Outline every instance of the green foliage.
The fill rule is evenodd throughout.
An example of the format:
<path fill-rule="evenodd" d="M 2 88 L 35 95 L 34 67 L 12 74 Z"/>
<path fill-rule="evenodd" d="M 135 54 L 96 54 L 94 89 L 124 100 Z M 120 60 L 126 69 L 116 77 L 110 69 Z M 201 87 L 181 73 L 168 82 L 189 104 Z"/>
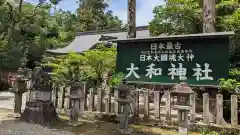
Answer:
<path fill-rule="evenodd" d="M 49 66 L 53 68 L 53 73 L 52 78 L 55 83 L 60 84 L 68 82 L 81 81 L 86 80 L 86 76 L 82 70 L 81 66 L 82 62 L 82 56 L 78 54 L 74 53 L 69 53 L 68 55 L 64 56 L 60 56 L 60 57 L 56 59 L 57 58 L 49 59 L 48 58 L 47 63 L 43 64 L 45 66 Z"/>
<path fill-rule="evenodd" d="M 230 77 L 228 79 L 224 79 L 224 78 L 219 79 L 219 83 L 220 91 L 227 90 L 225 91 L 232 92 L 238 92 L 236 93 L 240 92 L 236 90 L 238 89 L 236 88 L 240 89 L 240 69 L 238 68 L 232 68 L 231 70 L 230 68 L 229 75 Z"/>
<path fill-rule="evenodd" d="M 122 21 L 118 17 L 114 16 L 111 11 L 105 12 L 105 8 L 109 5 L 103 0 L 79 0 L 79 7 L 77 15 L 72 13 L 69 11 L 64 11 L 56 9 L 55 7 L 62 0 L 38 0 L 38 4 L 34 5 L 29 3 L 24 0 L 18 1 L 13 1 L 1 0 L 0 3 L 0 57 L 1 60 L 0 65 L 0 70 L 7 69 L 15 69 L 19 67 L 23 59 L 27 58 L 30 65 L 36 62 L 40 61 L 45 53 L 46 49 L 51 49 L 60 48 L 64 47 L 74 40 L 77 31 L 96 30 L 97 26 L 103 29 L 120 28 L 122 25 Z M 54 5 L 54 13 L 49 12 Z"/>
<path fill-rule="evenodd" d="M 76 27 L 78 31 L 93 31 L 98 30 L 113 29 L 117 29 L 122 27 L 122 22 L 117 16 L 113 16 L 112 11 L 109 11 L 105 12 L 105 10 L 108 6 L 108 4 L 103 0 L 79 0 L 79 7 L 77 10 L 78 21 Z"/>
<path fill-rule="evenodd" d="M 240 82 L 235 79 L 226 79 L 223 78 L 219 79 L 219 82 L 220 90 L 225 90 L 231 92 L 236 92 L 236 88 L 240 88 Z"/>
<path fill-rule="evenodd" d="M 240 77 L 240 68 L 233 68 L 229 71 L 229 75 L 232 77 Z M 240 80 L 239 81 L 240 78 L 238 78 L 238 80 L 239 82 Z"/>
<path fill-rule="evenodd" d="M 201 132 L 201 135 L 219 135 L 217 132 L 205 129 L 204 128 Z"/>
<path fill-rule="evenodd" d="M 122 21 L 116 16 L 114 16 L 112 11 L 107 11 L 106 13 L 105 11 L 104 17 L 103 24 L 100 24 L 103 26 L 100 26 L 104 29 L 118 29 L 123 27 Z"/>
<path fill-rule="evenodd" d="M 113 72 L 115 68 L 116 54 L 116 47 L 112 47 L 108 48 L 101 44 L 99 44 L 97 48 L 92 50 L 87 51 L 83 53 L 83 59 L 85 67 L 85 71 L 88 76 L 88 77 L 96 79 L 101 79 L 103 75 L 103 73 L 108 72 Z"/>
<path fill-rule="evenodd" d="M 57 82 L 62 83 L 68 81 L 72 81 L 77 80 L 82 81 L 88 79 L 92 79 L 97 80 L 97 85 L 99 85 L 103 78 L 102 78 L 105 73 L 113 72 L 115 70 L 116 52 L 116 47 L 112 47 L 108 48 L 101 44 L 99 44 L 96 49 L 91 50 L 84 52 L 81 54 L 71 53 L 65 56 L 64 56 L 50 60 L 45 65 L 52 67 L 54 69 L 53 71 L 54 75 L 53 79 Z"/>
<path fill-rule="evenodd" d="M 0 39 L 0 58 L 1 60 L 0 65 L 0 69 L 15 69 L 19 67 L 21 63 L 21 60 L 27 57 L 28 60 L 33 62 L 40 61 L 47 48 L 56 48 L 65 46 L 75 38 L 75 27 L 76 16 L 69 12 L 65 12 L 56 10 L 55 14 L 52 16 L 50 11 L 52 4 L 56 5 L 61 0 L 52 0 L 50 4 L 45 0 L 39 0 L 39 4 L 35 5 L 28 3 L 24 1 L 6 1 L 0 5 L 0 30 L 1 34 Z"/>
<path fill-rule="evenodd" d="M 202 129 L 201 130 L 201 135 L 239 135 L 240 132 L 239 129 L 235 128 L 226 128 L 212 127 L 207 127 Z"/>
<path fill-rule="evenodd" d="M 115 86 L 120 84 L 124 78 L 125 75 L 122 73 L 116 73 L 112 75 L 108 83 L 109 87 L 112 88 Z"/>
<path fill-rule="evenodd" d="M 154 15 L 154 19 L 150 22 L 150 26 L 149 26 L 151 34 L 155 36 L 162 34 L 185 34 L 198 33 L 202 32 L 202 12 L 201 5 L 202 5 L 201 1 L 197 0 L 167 0 L 166 5 L 162 5 L 155 7 L 153 11 Z M 239 16 L 240 18 L 240 10 L 239 6 L 235 1 L 229 0 L 222 0 L 217 2 L 216 7 L 217 14 L 216 25 L 217 31 L 234 31 L 238 29 L 239 29 L 240 25 Z"/>
<path fill-rule="evenodd" d="M 191 33 L 197 33 L 201 31 L 201 10 L 199 5 L 198 0 L 168 0 L 166 4 L 167 5 L 162 5 L 155 7 L 153 11 L 154 15 L 154 19 L 149 23 L 150 25 L 149 27 L 151 35 L 156 36 L 162 34 L 181 34 L 186 33 L 184 34 Z"/>

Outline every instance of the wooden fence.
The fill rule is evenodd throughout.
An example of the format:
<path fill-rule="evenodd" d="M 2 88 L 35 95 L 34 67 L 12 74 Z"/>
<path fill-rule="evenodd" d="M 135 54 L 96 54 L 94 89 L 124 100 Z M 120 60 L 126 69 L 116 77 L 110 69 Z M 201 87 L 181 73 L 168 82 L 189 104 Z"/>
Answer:
<path fill-rule="evenodd" d="M 190 98 L 191 109 L 189 117 L 191 122 L 201 122 L 205 124 L 213 123 L 219 125 L 229 125 L 233 127 L 238 127 L 238 96 L 233 94 L 229 101 L 223 101 L 223 95 L 219 94 L 216 95 L 216 99 L 210 99 L 208 94 L 206 93 L 203 94 L 201 99 L 197 98 L 197 93 L 193 93 Z M 134 90 L 133 103 L 131 104 L 131 108 L 132 116 L 137 117 L 142 117 L 146 119 L 166 120 L 168 122 L 172 122 L 177 119 L 177 111 L 170 107 L 174 104 L 175 100 L 170 98 L 170 90 L 161 91 L 139 90 Z M 118 115 L 121 111 L 121 108 L 116 100 L 119 94 L 117 90 L 111 93 L 107 93 L 101 89 L 95 90 L 92 88 L 87 89 L 84 83 L 84 91 L 85 95 L 82 101 L 84 106 L 85 107 L 80 107 L 80 111 L 88 111 L 92 112 L 110 114 L 114 114 Z M 71 94 L 70 87 L 58 86 L 53 86 L 52 101 L 59 111 L 60 109 L 62 113 L 68 113 L 71 106 L 71 102 L 67 96 Z M 223 113 L 224 107 L 223 102 L 229 102 L 230 106 L 230 122 L 228 123 L 224 120 Z M 212 109 L 211 110 L 210 103 L 216 108 Z M 215 110 L 216 111 L 210 111 Z"/>

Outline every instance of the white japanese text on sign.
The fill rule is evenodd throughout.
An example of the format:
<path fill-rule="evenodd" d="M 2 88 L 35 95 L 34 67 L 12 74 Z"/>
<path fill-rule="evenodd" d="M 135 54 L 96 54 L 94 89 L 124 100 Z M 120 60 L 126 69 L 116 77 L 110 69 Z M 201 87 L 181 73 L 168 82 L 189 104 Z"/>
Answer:
<path fill-rule="evenodd" d="M 192 68 L 192 69 L 194 72 L 193 76 L 194 78 L 195 76 L 197 81 L 204 80 L 213 80 L 213 77 L 209 76 L 209 72 L 210 74 L 212 71 L 209 67 L 211 66 L 207 63 L 205 63 L 203 67 L 200 64 L 196 63 L 196 68 Z M 172 64 L 171 62 L 171 66 L 172 67 L 168 68 L 168 74 L 173 81 L 177 76 L 179 79 L 180 80 L 186 80 L 187 78 L 187 69 L 183 67 L 183 65 L 182 63 L 178 63 L 178 65 Z M 161 76 L 163 71 L 162 70 L 161 68 L 157 68 L 156 69 L 155 64 L 151 63 L 148 67 L 147 65 L 146 72 L 145 76 L 150 78 L 150 79 L 155 76 Z M 139 79 L 141 77 L 135 72 L 139 70 L 139 67 L 134 67 L 136 66 L 132 63 L 130 63 L 130 68 L 125 69 L 128 71 L 126 77 L 134 76 L 134 77 Z"/>
<path fill-rule="evenodd" d="M 182 44 L 178 42 L 174 43 L 170 42 L 165 43 L 167 44 L 159 43 L 160 44 L 155 43 L 152 43 L 149 51 L 142 51 L 140 57 L 140 61 L 193 61 L 194 57 L 193 53 L 191 49 L 182 49 L 181 46 Z"/>
<path fill-rule="evenodd" d="M 197 81 L 206 80 L 213 80 L 215 79 L 208 74 L 212 72 L 212 69 L 210 69 L 210 65 L 208 63 L 204 63 L 204 65 L 199 65 L 201 64 L 195 63 L 195 68 L 189 69 L 185 68 L 183 64 L 185 62 L 192 62 L 194 58 L 194 55 L 191 49 L 184 49 L 182 48 L 182 44 L 179 42 L 174 42 L 176 43 L 171 42 L 168 42 L 164 43 L 152 43 L 149 51 L 141 51 L 140 60 L 140 62 L 150 62 L 152 63 L 148 65 L 145 70 L 146 72 L 145 77 L 149 77 L 150 79 L 155 76 L 162 76 L 164 72 L 166 72 L 168 73 L 167 74 L 172 80 L 177 79 L 182 80 L 186 80 L 187 78 L 187 71 L 189 70 L 193 70 L 189 73 L 193 72 L 192 76 L 196 78 Z M 139 79 L 140 77 L 137 73 L 140 67 L 135 67 L 134 63 L 130 63 L 130 67 L 125 69 L 128 71 L 126 77 L 134 76 L 134 77 Z M 165 62 L 167 61 L 171 62 L 170 63 L 171 67 L 170 67 L 164 71 L 163 70 L 162 68 L 156 67 L 155 62 Z"/>

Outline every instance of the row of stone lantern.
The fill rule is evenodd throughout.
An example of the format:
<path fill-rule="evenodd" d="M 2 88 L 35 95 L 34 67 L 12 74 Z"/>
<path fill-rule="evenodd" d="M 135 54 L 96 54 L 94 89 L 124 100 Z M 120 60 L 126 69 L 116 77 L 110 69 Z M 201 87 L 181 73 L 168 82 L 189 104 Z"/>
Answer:
<path fill-rule="evenodd" d="M 16 106 L 22 105 L 22 94 L 28 91 L 27 97 L 26 108 L 22 115 L 27 121 L 28 117 L 27 119 L 28 115 L 33 112 L 30 112 L 29 108 L 32 108 L 32 110 L 37 109 L 36 107 L 43 103 L 43 104 L 52 102 L 51 101 L 52 95 L 52 89 L 49 82 L 50 82 L 50 75 L 44 72 L 42 68 L 43 67 L 37 66 L 32 70 L 27 68 L 19 68 L 17 71 L 17 75 L 15 76 L 9 75 L 8 82 L 11 86 L 10 91 L 14 93 L 15 93 L 15 99 L 18 99 L 18 101 L 15 101 L 15 106 L 14 108 L 20 108 Z M 77 121 L 78 118 L 81 110 L 83 113 L 84 106 L 83 102 L 84 96 L 84 92 L 82 88 L 81 90 L 81 85 L 76 81 L 71 81 L 73 82 L 68 82 L 67 85 L 70 86 L 70 95 L 68 96 L 70 100 L 71 106 L 70 117 L 72 121 Z M 19 109 L 15 111 L 14 112 L 20 116 L 21 112 L 21 108 L 20 110 Z M 36 119 L 34 118 L 29 118 L 32 119 Z"/>
<path fill-rule="evenodd" d="M 177 101 L 176 104 L 173 105 L 173 109 L 174 108 L 178 110 L 178 114 L 179 134 L 182 135 L 186 135 L 188 134 L 189 124 L 188 114 L 189 114 L 191 108 L 190 101 L 190 95 L 193 94 L 191 87 L 189 87 L 185 82 L 181 82 L 183 83 L 177 84 L 171 89 L 170 96 L 171 97 L 170 99 L 174 97 L 177 97 Z M 119 98 L 117 99 L 116 100 L 123 109 L 123 111 L 120 115 L 119 127 L 118 129 L 123 133 L 129 133 L 128 128 L 128 117 L 130 113 L 130 105 L 132 102 L 131 97 L 132 95 L 131 94 L 133 90 L 127 83 L 126 80 L 122 80 L 124 81 L 114 89 L 119 91 Z"/>
<path fill-rule="evenodd" d="M 43 97 L 46 98 L 45 101 L 51 101 L 51 88 L 46 82 L 49 80 L 44 80 L 45 77 L 41 68 L 40 67 L 36 67 L 33 71 L 34 71 L 32 75 L 31 71 L 32 70 L 19 68 L 17 73 L 18 73 L 16 77 L 12 77 L 10 80 L 10 84 L 12 85 L 12 89 L 11 90 L 16 93 L 23 93 L 32 88 L 36 91 L 41 92 L 49 93 L 48 96 L 43 96 L 35 100 L 44 100 Z M 191 88 L 185 83 L 181 83 L 174 86 L 171 91 L 171 97 L 177 97 L 178 102 L 172 107 L 178 110 L 178 114 L 179 132 L 183 133 L 184 134 L 188 134 L 189 123 L 188 122 L 188 116 L 190 109 L 190 96 L 193 92 Z M 124 113 L 120 114 L 120 119 L 119 128 L 123 131 L 127 131 L 128 125 L 128 117 L 130 113 L 130 105 L 132 102 L 132 93 L 131 95 L 133 89 L 126 83 L 126 80 L 123 80 L 122 84 L 114 88 L 119 91 L 119 98 L 115 100 L 120 103 L 118 104 L 123 107 L 123 112 Z M 84 98 L 84 92 L 79 83 L 75 82 L 70 82 L 72 83 L 67 84 L 71 86 L 71 92 L 69 96 L 71 104 L 71 109 L 70 114 L 71 120 L 76 121 L 78 121 L 77 120 L 79 116 L 80 108 L 84 108 L 83 100 Z M 31 78 L 32 80 L 33 86 L 31 83 Z"/>
<path fill-rule="evenodd" d="M 32 96 L 35 95 L 36 98 L 35 101 L 47 101 L 51 102 L 52 93 L 52 89 L 49 84 L 50 79 L 50 75 L 43 72 L 42 68 L 40 67 L 36 67 L 33 71 L 33 89 L 34 91 L 40 93 L 38 94 L 31 94 Z M 78 121 L 78 117 L 79 117 L 82 111 L 83 114 L 84 108 L 83 100 L 84 98 L 84 93 L 83 89 L 78 81 L 67 81 L 69 82 L 65 82 L 65 85 L 70 87 L 70 95 L 66 96 L 70 99 L 70 120 L 74 122 Z M 38 95 L 43 95 L 41 96 L 36 96 Z"/>

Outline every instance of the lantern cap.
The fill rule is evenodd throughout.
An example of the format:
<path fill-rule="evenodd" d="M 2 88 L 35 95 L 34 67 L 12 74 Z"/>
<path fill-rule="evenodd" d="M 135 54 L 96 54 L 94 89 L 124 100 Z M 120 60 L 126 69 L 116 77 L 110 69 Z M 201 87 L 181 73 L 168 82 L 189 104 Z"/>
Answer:
<path fill-rule="evenodd" d="M 52 91 L 51 87 L 45 85 L 37 84 L 33 84 L 33 86 L 34 90 L 39 91 L 47 92 L 51 92 Z"/>
<path fill-rule="evenodd" d="M 182 105 L 173 105 L 174 110 L 175 109 L 182 110 L 190 111 L 191 107 L 190 106 Z"/>
<path fill-rule="evenodd" d="M 116 99 L 116 101 L 122 104 L 128 104 L 132 102 L 130 99 L 123 99 L 120 98 Z"/>
<path fill-rule="evenodd" d="M 121 91 L 127 91 L 131 88 L 126 84 L 119 84 L 119 85 L 115 87 L 116 90 Z"/>
<path fill-rule="evenodd" d="M 177 93 L 182 94 L 192 94 L 194 92 L 190 86 L 185 82 L 181 82 L 181 83 L 174 85 L 172 89 L 171 93 L 174 93 L 179 94 Z"/>
<path fill-rule="evenodd" d="M 22 70 L 27 71 L 31 71 L 33 70 L 29 68 L 25 68 Z"/>
<path fill-rule="evenodd" d="M 127 91 L 131 89 L 131 87 L 127 84 L 127 80 L 125 78 L 121 81 L 123 82 L 115 87 L 114 88 L 119 91 Z"/>
<path fill-rule="evenodd" d="M 72 87 L 81 87 L 81 86 L 80 82 L 74 81 L 66 81 L 66 84 Z"/>
<path fill-rule="evenodd" d="M 75 100 L 80 99 L 84 98 L 84 96 L 83 95 L 75 94 L 71 94 L 67 96 L 68 98 L 73 99 L 77 99 Z"/>

